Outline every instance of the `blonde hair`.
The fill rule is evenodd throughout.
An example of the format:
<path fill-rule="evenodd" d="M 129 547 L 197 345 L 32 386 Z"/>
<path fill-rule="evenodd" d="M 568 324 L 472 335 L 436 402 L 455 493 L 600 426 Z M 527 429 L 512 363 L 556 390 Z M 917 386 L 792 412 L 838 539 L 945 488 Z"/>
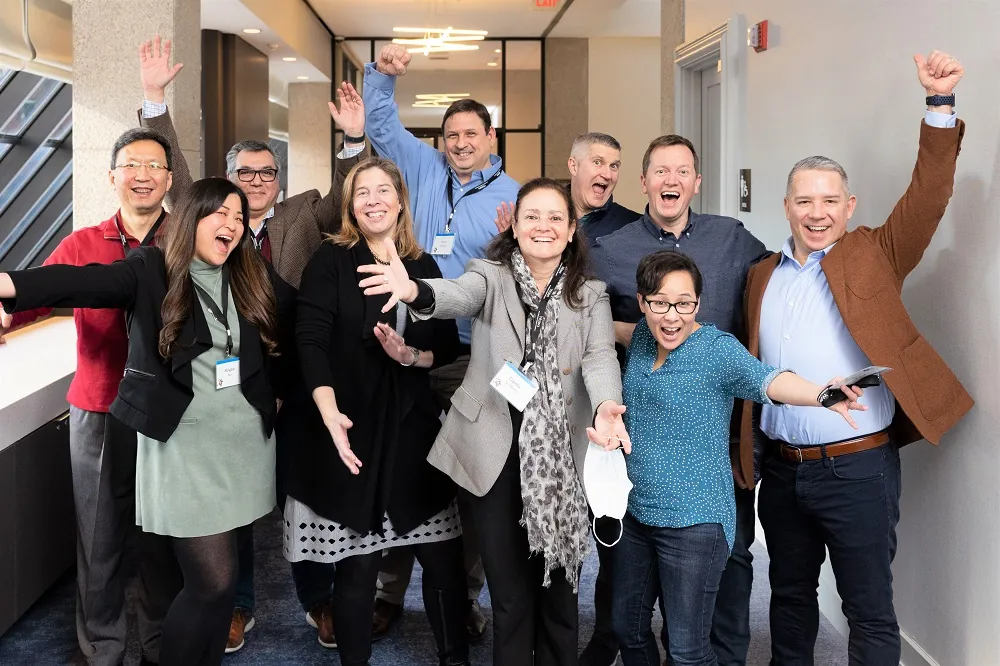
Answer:
<path fill-rule="evenodd" d="M 378 169 L 390 177 L 400 203 L 400 209 L 393 236 L 397 254 L 403 259 L 416 259 L 423 253 L 415 237 L 408 192 L 398 167 L 390 160 L 380 157 L 371 157 L 360 162 L 353 167 L 345 179 L 343 189 L 342 212 L 342 226 L 336 234 L 328 235 L 327 240 L 347 248 L 352 248 L 364 238 L 354 213 L 353 198 L 358 174 L 371 169 Z"/>

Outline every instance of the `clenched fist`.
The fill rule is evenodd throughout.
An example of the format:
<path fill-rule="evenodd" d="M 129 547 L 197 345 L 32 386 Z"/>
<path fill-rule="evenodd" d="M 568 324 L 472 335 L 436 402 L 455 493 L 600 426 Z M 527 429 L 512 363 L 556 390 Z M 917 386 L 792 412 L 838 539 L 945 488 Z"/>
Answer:
<path fill-rule="evenodd" d="M 914 55 L 919 82 L 925 89 L 928 96 L 939 95 L 950 95 L 964 74 L 964 70 L 960 62 L 946 53 L 935 50 L 930 52 L 926 58 L 920 54 Z"/>
<path fill-rule="evenodd" d="M 383 74 L 396 76 L 400 76 L 405 74 L 407 66 L 412 59 L 412 56 L 407 50 L 405 46 L 391 43 L 382 48 L 376 63 L 376 70 Z"/>

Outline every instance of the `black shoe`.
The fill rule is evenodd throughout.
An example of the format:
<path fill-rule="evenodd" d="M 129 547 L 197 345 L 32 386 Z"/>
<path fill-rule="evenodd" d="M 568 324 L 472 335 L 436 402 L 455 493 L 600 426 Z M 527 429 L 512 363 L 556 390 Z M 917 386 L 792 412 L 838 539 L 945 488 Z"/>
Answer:
<path fill-rule="evenodd" d="M 579 659 L 579 666 L 612 666 L 617 663 L 618 655 L 618 651 L 617 646 L 611 647 L 596 640 L 592 639 L 585 648 Z"/>

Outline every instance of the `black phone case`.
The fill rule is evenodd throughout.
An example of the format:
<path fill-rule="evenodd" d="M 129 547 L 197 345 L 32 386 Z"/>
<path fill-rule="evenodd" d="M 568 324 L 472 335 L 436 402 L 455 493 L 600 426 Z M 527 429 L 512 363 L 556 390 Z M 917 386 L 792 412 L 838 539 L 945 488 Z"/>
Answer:
<path fill-rule="evenodd" d="M 828 408 L 842 401 L 846 400 L 846 396 L 840 388 L 836 387 L 829 387 L 820 394 L 819 400 L 823 407 Z M 881 377 L 877 373 L 863 378 L 853 385 L 862 388 L 867 388 L 881 385 Z"/>

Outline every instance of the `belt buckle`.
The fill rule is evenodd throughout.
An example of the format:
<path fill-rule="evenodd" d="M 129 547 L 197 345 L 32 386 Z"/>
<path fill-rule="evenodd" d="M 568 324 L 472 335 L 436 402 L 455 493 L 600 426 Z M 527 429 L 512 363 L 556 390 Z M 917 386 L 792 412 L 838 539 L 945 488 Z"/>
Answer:
<path fill-rule="evenodd" d="M 798 461 L 801 465 L 804 461 L 802 453 L 802 449 L 798 447 L 793 447 L 796 452 L 798 459 Z"/>

